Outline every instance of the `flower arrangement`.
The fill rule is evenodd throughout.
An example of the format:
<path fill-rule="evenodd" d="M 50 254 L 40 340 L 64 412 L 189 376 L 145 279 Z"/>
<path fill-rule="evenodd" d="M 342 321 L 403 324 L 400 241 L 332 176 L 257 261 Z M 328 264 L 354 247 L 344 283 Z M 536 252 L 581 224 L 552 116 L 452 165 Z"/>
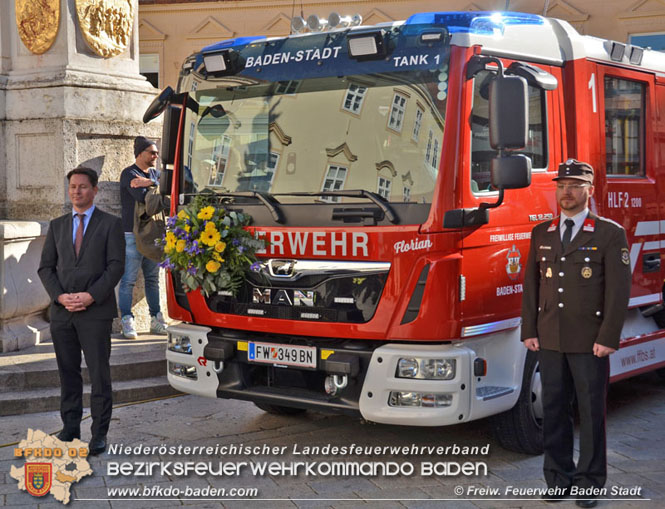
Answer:
<path fill-rule="evenodd" d="M 230 291 L 235 295 L 242 284 L 246 270 L 257 271 L 259 266 L 255 254 L 257 250 L 264 248 L 264 241 L 255 239 L 244 227 L 250 224 L 251 219 L 249 215 L 233 211 L 229 212 L 221 206 L 214 207 L 209 197 L 197 196 L 190 204 L 166 220 L 166 232 L 161 242 L 164 254 L 160 267 L 179 272 L 185 291 L 193 291 L 200 288 L 206 296 L 218 291 L 225 290 Z"/>

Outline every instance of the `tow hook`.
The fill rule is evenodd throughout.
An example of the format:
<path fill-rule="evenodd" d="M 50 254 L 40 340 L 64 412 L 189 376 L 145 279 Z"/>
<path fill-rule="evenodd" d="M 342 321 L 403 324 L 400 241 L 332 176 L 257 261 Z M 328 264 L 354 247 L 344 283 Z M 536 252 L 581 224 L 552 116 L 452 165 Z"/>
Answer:
<path fill-rule="evenodd" d="M 348 375 L 329 375 L 325 378 L 324 385 L 326 393 L 332 396 L 338 395 L 343 389 L 347 387 L 348 383 Z"/>
<path fill-rule="evenodd" d="M 224 364 L 223 361 L 214 361 L 213 368 L 214 371 L 219 374 L 220 373 L 222 372 L 224 368 Z"/>

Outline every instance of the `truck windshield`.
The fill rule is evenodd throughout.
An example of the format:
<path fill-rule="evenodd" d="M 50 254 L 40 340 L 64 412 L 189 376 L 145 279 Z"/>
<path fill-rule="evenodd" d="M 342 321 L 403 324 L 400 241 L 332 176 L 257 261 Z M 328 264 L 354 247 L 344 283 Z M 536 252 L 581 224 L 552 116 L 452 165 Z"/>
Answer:
<path fill-rule="evenodd" d="M 199 193 L 205 190 L 222 193 L 255 191 L 272 194 L 282 203 L 338 203 L 359 202 L 357 196 L 325 195 L 327 191 L 363 190 L 375 193 L 390 202 L 431 204 L 438 171 L 444 127 L 448 73 L 447 60 L 440 57 L 425 59 L 425 65 L 406 65 L 417 61 L 406 56 L 404 71 L 398 61 L 386 63 L 397 71 L 329 76 L 308 76 L 297 79 L 261 80 L 246 75 L 200 81 L 190 95 L 185 124 L 183 153 L 184 193 Z M 290 73 L 284 72 L 281 77 L 288 78 Z"/>

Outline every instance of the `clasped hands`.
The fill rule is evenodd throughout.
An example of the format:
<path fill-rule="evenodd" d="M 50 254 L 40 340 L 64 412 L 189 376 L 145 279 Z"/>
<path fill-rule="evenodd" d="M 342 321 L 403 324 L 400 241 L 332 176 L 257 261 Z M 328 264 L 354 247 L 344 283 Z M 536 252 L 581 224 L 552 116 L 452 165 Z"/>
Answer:
<path fill-rule="evenodd" d="M 617 350 L 597 343 L 594 343 L 593 348 L 593 354 L 598 357 L 605 357 L 615 352 Z M 539 339 L 536 337 L 524 339 L 524 344 L 526 348 L 530 350 L 535 352 L 540 350 Z"/>
<path fill-rule="evenodd" d="M 80 292 L 76 293 L 67 293 L 61 294 L 58 298 L 58 302 L 62 305 L 70 312 L 76 312 L 83 311 L 94 302 L 94 298 L 87 292 Z"/>

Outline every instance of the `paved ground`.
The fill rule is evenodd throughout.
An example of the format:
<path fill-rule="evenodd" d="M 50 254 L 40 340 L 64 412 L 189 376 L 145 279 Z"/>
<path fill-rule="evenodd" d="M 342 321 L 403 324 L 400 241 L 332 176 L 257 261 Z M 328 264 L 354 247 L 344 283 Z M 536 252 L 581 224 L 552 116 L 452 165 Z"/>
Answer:
<path fill-rule="evenodd" d="M 410 428 L 368 424 L 352 418 L 311 413 L 293 417 L 267 415 L 247 402 L 206 399 L 188 395 L 175 398 L 121 407 L 115 410 L 109 437 L 111 444 L 130 446 L 251 446 L 279 448 L 279 453 L 185 455 L 181 454 L 109 454 L 89 460 L 95 473 L 72 486 L 70 507 L 172 507 L 181 506 L 242 508 L 247 507 L 275 508 L 314 507 L 448 508 L 547 507 L 536 498 L 510 496 L 506 491 L 510 485 L 516 488 L 542 488 L 542 457 L 531 457 L 505 451 L 493 439 L 487 422 L 477 422 L 442 428 Z M 611 387 L 608 426 L 609 472 L 608 489 L 622 487 L 640 491 L 637 500 L 600 501 L 599 508 L 660 507 L 665 506 L 665 382 L 653 373 L 615 384 Z M 21 466 L 24 460 L 13 457 L 12 443 L 24 438 L 28 428 L 38 428 L 48 433 L 60 430 L 58 412 L 0 417 L 0 504 L 5 506 L 62 507 L 51 495 L 38 499 L 19 491 L 9 473 L 11 465 Z M 472 456 L 452 453 L 447 456 L 420 454 L 355 454 L 331 456 L 304 450 L 309 446 L 421 446 L 428 445 L 489 446 L 489 454 Z M 220 461 L 232 469 L 239 469 L 239 475 L 227 470 L 225 475 L 178 475 L 173 467 L 163 475 L 158 470 L 149 476 L 113 475 L 114 463 L 181 462 L 208 462 L 217 470 Z M 414 473 L 392 476 L 370 475 L 327 475 L 321 470 L 293 475 L 281 465 L 299 462 L 326 469 L 334 462 L 413 464 Z M 447 462 L 486 462 L 488 475 L 469 476 L 419 475 L 426 463 Z M 168 487 L 181 489 L 226 488 L 257 488 L 257 497 L 206 497 L 166 496 Z M 271 474 L 251 474 L 251 467 L 267 466 L 273 461 L 281 468 Z M 113 488 L 139 489 L 139 495 L 109 493 Z M 571 501 L 555 505 L 557 509 L 575 507 Z M 495 489 L 498 495 L 489 495 L 488 489 Z M 90 437 L 84 425 L 84 440 Z"/>

